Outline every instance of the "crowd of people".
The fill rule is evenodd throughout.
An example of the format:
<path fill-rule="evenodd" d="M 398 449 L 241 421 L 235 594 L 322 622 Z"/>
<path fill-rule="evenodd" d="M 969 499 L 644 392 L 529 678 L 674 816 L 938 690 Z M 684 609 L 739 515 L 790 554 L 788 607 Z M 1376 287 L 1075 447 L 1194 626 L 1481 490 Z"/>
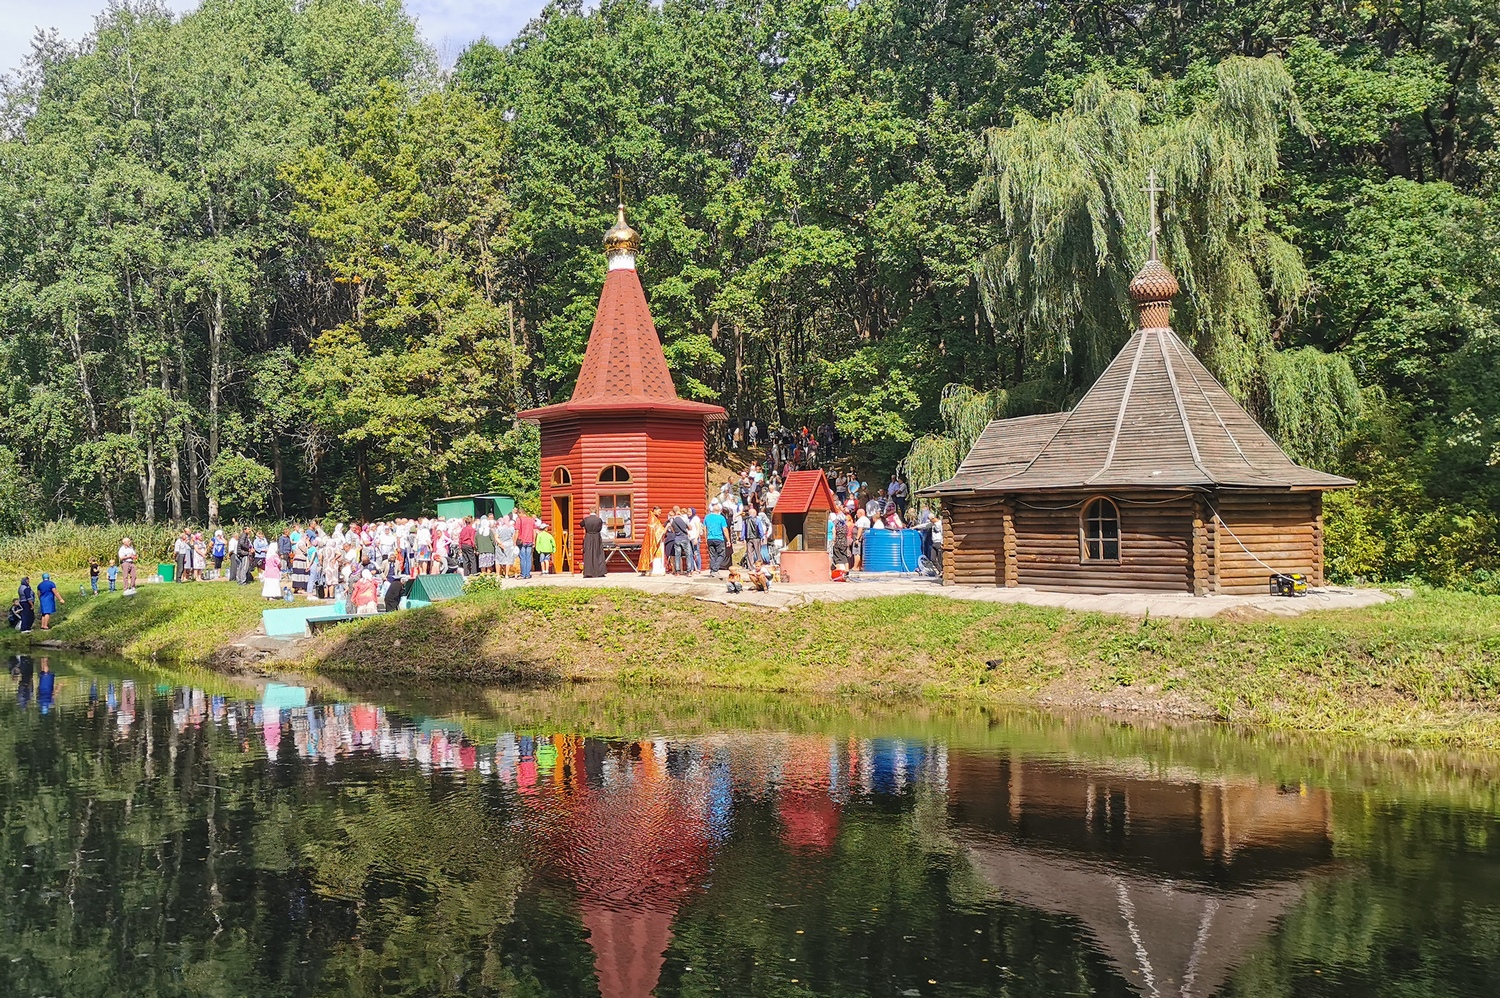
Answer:
<path fill-rule="evenodd" d="M 762 589 L 770 577 L 766 567 L 777 559 L 772 518 L 789 467 L 767 473 L 758 462 L 752 462 L 737 478 L 724 482 L 709 503 L 706 517 L 693 507 L 653 508 L 647 521 L 636 570 L 645 575 L 707 575 L 718 579 L 723 572 L 735 572 L 731 582 L 746 582 Z M 870 530 L 915 528 L 923 531 L 923 552 L 941 570 L 942 520 L 926 507 L 913 511 L 908 506 L 906 485 L 895 475 L 884 488 L 874 488 L 850 474 L 830 470 L 825 473 L 840 508 L 830 516 L 825 546 L 834 569 L 857 570 L 862 567 L 863 539 Z M 709 564 L 702 564 L 705 548 Z"/>
<path fill-rule="evenodd" d="M 767 428 L 764 423 L 756 420 L 748 420 L 727 431 L 726 445 L 732 451 L 758 448 L 763 444 L 766 448 L 768 466 L 775 468 L 785 467 L 790 470 L 807 470 L 819 467 L 846 454 L 845 440 L 834 425 L 828 423 L 820 424 L 815 430 L 808 427 L 792 428 L 778 426 Z"/>
<path fill-rule="evenodd" d="M 460 572 L 467 576 L 488 575 L 530 578 L 534 572 L 551 572 L 558 541 L 545 521 L 518 510 L 508 514 L 455 518 L 400 518 L 388 521 L 334 525 L 331 529 L 319 523 L 291 523 L 274 536 L 247 528 L 215 531 L 212 535 L 184 530 L 174 543 L 175 577 L 179 583 L 225 579 L 247 586 L 260 579 L 263 596 L 275 600 L 301 595 L 313 600 L 348 599 L 357 613 L 375 612 L 383 599 L 389 607 L 398 601 L 406 583 L 418 576 Z M 124 562 L 129 538 L 122 545 L 120 557 Z"/>
<path fill-rule="evenodd" d="M 183 529 L 173 542 L 173 580 L 180 584 L 225 580 L 248 586 L 258 581 L 266 599 L 345 600 L 353 613 L 370 613 L 395 608 L 415 577 L 456 571 L 466 576 L 526 577 L 556 572 L 559 546 L 568 542 L 539 517 L 517 510 L 507 514 L 457 518 L 419 517 L 327 527 L 317 522 L 289 524 L 276 535 L 245 527 L 207 531 Z M 722 484 L 702 515 L 696 507 L 653 508 L 646 522 L 635 567 L 642 575 L 728 576 L 731 588 L 770 586 L 778 556 L 772 519 L 785 477 L 819 453 L 819 439 L 805 428 L 800 431 L 775 430 L 767 452 L 778 462 L 768 473 L 757 460 Z M 833 570 L 857 570 L 863 567 L 864 539 L 870 531 L 914 527 L 923 531 L 923 551 L 941 570 L 943 522 L 928 509 L 909 510 L 906 487 L 896 475 L 883 488 L 831 468 L 824 472 L 840 508 L 829 517 L 826 547 Z M 37 587 L 23 577 L 10 612 L 10 625 L 28 634 L 37 623 L 46 631 L 64 600 L 53 578 L 44 572 Z M 134 595 L 138 582 L 140 553 L 128 535 L 106 566 L 93 558 L 89 567 L 91 589 Z M 596 509 L 583 522 L 585 576 L 605 575 L 604 544 L 612 540 Z M 750 441 L 758 443 L 760 431 L 751 423 Z"/>

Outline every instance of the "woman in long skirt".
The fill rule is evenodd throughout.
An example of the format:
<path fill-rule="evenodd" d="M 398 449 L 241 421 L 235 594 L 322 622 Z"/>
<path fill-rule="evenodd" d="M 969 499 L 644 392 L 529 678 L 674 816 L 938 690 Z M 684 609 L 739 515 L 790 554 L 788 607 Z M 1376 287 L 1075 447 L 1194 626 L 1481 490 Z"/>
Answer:
<path fill-rule="evenodd" d="M 478 560 L 478 567 L 481 574 L 494 572 L 496 560 L 496 545 L 489 517 L 480 520 L 476 528 L 475 544 Z"/>
<path fill-rule="evenodd" d="M 307 546 L 305 540 L 299 539 L 293 551 L 291 573 L 292 587 L 294 591 L 308 592 L 308 565 Z"/>
<path fill-rule="evenodd" d="M 502 576 L 510 576 L 512 567 L 516 564 L 518 550 L 516 542 L 514 524 L 510 515 L 501 519 L 495 531 L 497 569 Z"/>

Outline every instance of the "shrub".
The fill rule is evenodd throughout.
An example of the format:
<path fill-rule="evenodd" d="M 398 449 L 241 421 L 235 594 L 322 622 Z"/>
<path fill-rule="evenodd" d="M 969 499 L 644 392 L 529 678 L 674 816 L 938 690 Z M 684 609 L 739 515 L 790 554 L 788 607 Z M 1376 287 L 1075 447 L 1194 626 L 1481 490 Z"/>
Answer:
<path fill-rule="evenodd" d="M 7 574 L 26 572 L 86 572 L 91 558 L 97 557 L 104 566 L 115 556 L 122 538 L 130 535 L 139 553 L 142 566 L 161 560 L 171 560 L 173 542 L 180 528 L 169 523 L 147 524 L 81 525 L 71 521 L 49 522 L 25 534 L 0 538 L 0 565 Z"/>
<path fill-rule="evenodd" d="M 1500 521 L 1490 509 L 1430 498 L 1420 484 L 1391 474 L 1377 474 L 1351 489 L 1327 494 L 1325 498 L 1325 546 L 1328 572 L 1332 580 L 1390 582 L 1417 579 L 1434 585 L 1490 593 L 1500 592 Z"/>

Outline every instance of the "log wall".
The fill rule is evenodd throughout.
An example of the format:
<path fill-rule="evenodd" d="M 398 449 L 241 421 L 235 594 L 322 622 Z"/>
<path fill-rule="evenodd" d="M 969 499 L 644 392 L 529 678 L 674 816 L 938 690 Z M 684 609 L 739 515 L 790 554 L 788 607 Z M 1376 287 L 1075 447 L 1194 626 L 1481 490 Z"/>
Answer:
<path fill-rule="evenodd" d="M 1158 591 L 1252 595 L 1266 593 L 1271 571 L 1306 574 L 1311 585 L 1323 585 L 1322 495 L 1315 493 L 1220 494 L 1177 498 L 1144 492 L 1111 495 L 1121 512 L 1121 559 L 1117 564 L 1082 560 L 1080 516 L 1090 497 L 1039 495 L 950 501 L 948 510 L 943 582 L 948 585 L 1013 586 L 1091 593 Z"/>
<path fill-rule="evenodd" d="M 1217 555 L 1213 575 L 1213 591 L 1233 595 L 1254 595 L 1267 593 L 1271 572 L 1305 574 L 1312 585 L 1323 585 L 1322 501 L 1319 493 L 1281 493 L 1242 495 L 1220 493 L 1213 501 L 1211 526 Z"/>
<path fill-rule="evenodd" d="M 990 500 L 958 501 L 950 504 L 944 535 L 944 585 L 1006 586 L 1006 525 L 1010 515 L 1009 506 Z"/>
<path fill-rule="evenodd" d="M 1093 497 L 1079 499 L 1054 495 L 1018 496 L 1015 512 L 1015 525 L 1018 585 L 1042 589 L 1100 593 L 1138 591 L 1193 592 L 1194 513 L 1196 499 L 1187 496 L 1163 503 L 1161 495 L 1110 495 L 1120 510 L 1120 559 L 1118 563 L 1083 561 L 1081 545 L 1081 511 Z"/>

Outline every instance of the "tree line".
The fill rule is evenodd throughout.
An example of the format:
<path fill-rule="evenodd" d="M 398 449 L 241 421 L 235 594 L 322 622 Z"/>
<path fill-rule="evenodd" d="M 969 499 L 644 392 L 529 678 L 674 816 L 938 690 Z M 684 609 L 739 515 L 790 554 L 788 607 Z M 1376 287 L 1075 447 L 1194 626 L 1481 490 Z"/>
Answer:
<path fill-rule="evenodd" d="M 534 490 L 535 433 L 513 421 L 515 410 L 567 396 L 586 342 L 604 266 L 597 241 L 612 217 L 616 172 L 647 246 L 639 268 L 680 392 L 771 423 L 837 425 L 866 471 L 941 475 L 984 418 L 1063 409 L 1076 401 L 1132 330 L 1124 287 L 1147 253 L 1146 172 L 1162 178 L 1162 253 L 1183 284 L 1173 322 L 1217 375 L 1299 460 L 1360 478 L 1361 488 L 1330 501 L 1329 558 L 1342 573 L 1492 584 L 1500 503 L 1500 248 L 1496 228 L 1500 10 L 1476 0 L 1416 4 L 996 4 L 989 0 L 614 0 L 552 3 L 509 44 L 479 40 L 443 69 L 397 0 L 209 0 L 182 17 L 148 1 L 112 4 L 81 43 L 41 36 L 0 102 L 0 354 L 5 369 L 0 518 L 10 531 L 50 518 L 201 521 L 238 514 L 374 516 L 429 507 L 438 494 Z"/>

